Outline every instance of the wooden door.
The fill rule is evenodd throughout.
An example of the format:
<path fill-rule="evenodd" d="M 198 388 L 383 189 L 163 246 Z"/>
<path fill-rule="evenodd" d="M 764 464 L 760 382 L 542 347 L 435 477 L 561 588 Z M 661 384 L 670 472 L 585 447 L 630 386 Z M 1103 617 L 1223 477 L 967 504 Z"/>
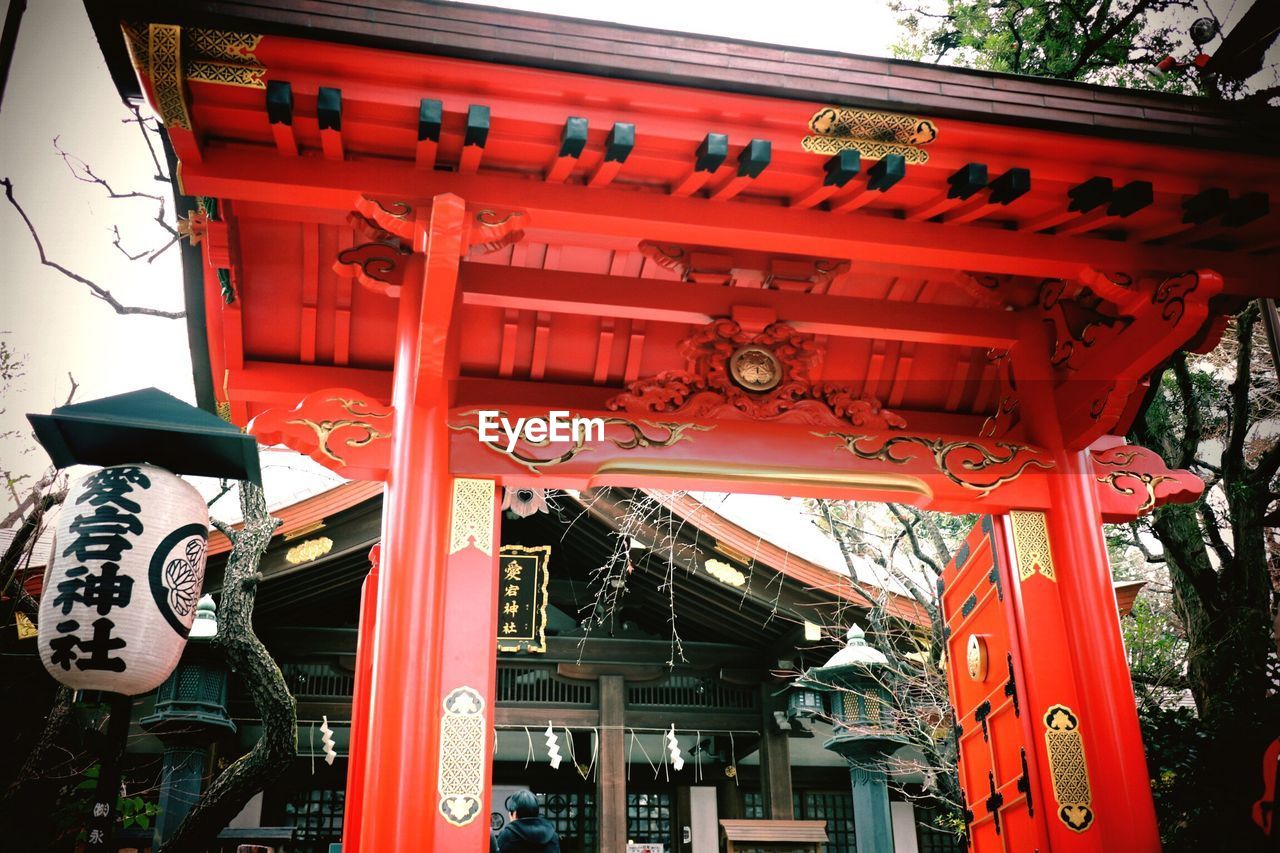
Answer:
<path fill-rule="evenodd" d="M 1018 637 L 1017 612 L 1012 595 L 1012 562 L 1007 555 L 1001 520 L 986 515 L 972 530 L 942 574 L 939 582 L 945 627 L 949 691 L 956 716 L 960 781 L 966 800 L 972 853 L 1049 853 L 1043 806 L 1038 801 L 1032 714 L 1026 696 Z"/>

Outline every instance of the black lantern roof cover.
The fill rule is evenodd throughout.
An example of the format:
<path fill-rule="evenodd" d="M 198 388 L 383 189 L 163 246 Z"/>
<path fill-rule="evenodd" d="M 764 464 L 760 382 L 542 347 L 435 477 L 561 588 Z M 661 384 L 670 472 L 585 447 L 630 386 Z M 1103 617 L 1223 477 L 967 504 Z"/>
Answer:
<path fill-rule="evenodd" d="M 37 438 L 58 468 L 75 464 L 110 465 L 147 462 L 179 474 L 226 478 L 262 484 L 256 439 L 213 414 L 189 404 L 153 387 L 99 399 L 55 408 L 50 414 L 28 414 Z"/>

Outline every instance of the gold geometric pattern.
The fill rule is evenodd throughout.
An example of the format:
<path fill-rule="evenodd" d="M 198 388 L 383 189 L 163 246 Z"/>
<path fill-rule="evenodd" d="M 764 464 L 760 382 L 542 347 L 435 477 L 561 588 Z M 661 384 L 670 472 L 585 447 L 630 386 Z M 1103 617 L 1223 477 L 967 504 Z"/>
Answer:
<path fill-rule="evenodd" d="M 187 34 L 195 53 L 203 57 L 241 62 L 257 62 L 254 52 L 262 40 L 262 36 L 257 34 L 227 31 L 205 28 L 189 28 Z"/>
<path fill-rule="evenodd" d="M 808 128 L 814 133 L 825 136 L 848 137 L 913 145 L 928 145 L 938 137 L 937 126 L 931 121 L 904 114 L 877 112 L 846 107 L 828 106 L 818 110 L 810 120 Z"/>
<path fill-rule="evenodd" d="M 124 22 L 121 27 L 126 43 L 131 62 L 136 72 L 150 76 L 150 67 L 148 46 L 149 36 L 148 28 L 145 24 Z"/>
<path fill-rule="evenodd" d="M 484 758 L 486 731 L 483 696 L 473 688 L 462 686 L 451 691 L 443 702 L 443 715 L 440 733 L 440 756 L 438 770 L 439 809 L 444 818 L 455 826 L 466 826 L 480 814 L 486 769 Z"/>
<path fill-rule="evenodd" d="M 1049 762 L 1049 770 L 1057 803 L 1059 819 L 1069 828 L 1081 833 L 1092 825 L 1094 814 L 1091 808 L 1091 790 L 1078 718 L 1066 705 L 1054 705 L 1048 709 L 1043 718 L 1046 727 L 1045 738 Z"/>
<path fill-rule="evenodd" d="M 192 126 L 183 89 L 181 50 L 181 29 L 178 25 L 153 24 L 149 28 L 148 52 L 150 60 L 151 80 L 162 122 L 169 128 L 179 128 L 190 131 Z"/>
<path fill-rule="evenodd" d="M 452 492 L 449 554 L 457 553 L 472 544 L 485 555 L 492 555 L 493 541 L 495 482 L 487 479 L 454 478 Z"/>
<path fill-rule="evenodd" d="M 262 35 L 203 28 L 192 28 L 185 33 L 195 58 L 186 65 L 187 79 L 210 83 L 260 89 L 265 89 L 264 75 L 267 69 L 258 63 L 254 52 L 262 40 Z"/>
<path fill-rule="evenodd" d="M 1037 511 L 1012 510 L 1009 514 L 1012 526 L 1016 559 L 1018 564 L 1020 580 L 1024 582 L 1035 575 L 1037 571 L 1049 580 L 1057 582 L 1044 513 Z"/>
<path fill-rule="evenodd" d="M 928 161 L 929 154 L 918 146 L 928 145 L 938 137 L 938 128 L 932 121 L 909 115 L 870 111 L 838 106 L 827 106 L 818 110 L 809 121 L 808 128 L 814 135 L 804 137 L 801 142 L 803 148 L 812 153 L 834 155 L 844 150 L 857 149 L 865 159 L 881 159 L 890 154 L 900 154 L 907 163 L 920 164 Z"/>
<path fill-rule="evenodd" d="M 193 60 L 186 65 L 186 75 L 188 80 L 258 89 L 265 89 L 266 85 L 263 79 L 267 69 L 258 65 L 242 65 L 224 62 L 201 60 Z"/>
<path fill-rule="evenodd" d="M 925 163 L 929 160 L 929 153 L 917 147 L 899 144 L 862 139 L 816 136 L 809 135 L 802 138 L 801 146 L 807 152 L 833 156 L 844 150 L 857 149 L 862 158 L 870 160 L 880 160 L 891 154 L 902 155 L 906 164 L 917 165 Z"/>
<path fill-rule="evenodd" d="M 179 32 L 179 53 L 187 56 L 184 80 L 265 89 L 264 75 L 268 69 L 258 63 L 254 52 L 262 41 L 261 35 L 204 28 L 189 28 Z M 121 25 L 132 64 L 138 73 L 154 80 L 156 69 L 152 67 L 148 25 L 134 22 Z"/>

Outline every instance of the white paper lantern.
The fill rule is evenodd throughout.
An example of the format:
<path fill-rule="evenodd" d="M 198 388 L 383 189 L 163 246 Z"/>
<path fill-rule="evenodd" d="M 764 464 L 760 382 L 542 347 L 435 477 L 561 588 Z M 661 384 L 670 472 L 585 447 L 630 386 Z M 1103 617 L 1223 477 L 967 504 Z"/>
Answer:
<path fill-rule="evenodd" d="M 52 553 L 42 589 L 38 641 L 42 662 L 53 677 L 70 688 L 136 695 L 154 690 L 171 674 L 181 657 L 196 611 L 204 578 L 209 518 L 205 502 L 196 489 L 165 469 L 139 464 L 104 468 L 79 480 L 70 489 L 58 516 Z"/>

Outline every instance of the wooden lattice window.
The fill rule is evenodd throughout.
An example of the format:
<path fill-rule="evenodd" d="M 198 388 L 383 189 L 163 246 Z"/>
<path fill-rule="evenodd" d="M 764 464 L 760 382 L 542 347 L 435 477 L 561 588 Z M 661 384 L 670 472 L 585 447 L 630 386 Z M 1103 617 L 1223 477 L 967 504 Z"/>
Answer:
<path fill-rule="evenodd" d="M 308 846 L 290 845 L 290 849 L 295 851 L 326 850 L 329 843 L 340 841 L 342 836 L 344 805 L 344 791 L 340 789 L 311 789 L 298 791 L 285 808 L 287 819 L 293 829 L 293 839 Z"/>
<path fill-rule="evenodd" d="M 827 853 L 855 853 L 856 849 L 853 803 L 851 791 L 804 791 L 796 795 L 796 819 L 825 820 L 828 839 L 828 843 L 825 849 Z"/>
<path fill-rule="evenodd" d="M 549 667 L 515 666 L 500 663 L 497 669 L 497 703 L 512 705 L 540 705 L 551 704 L 564 706 L 595 707 L 596 701 L 594 683 L 561 678 Z"/>
<path fill-rule="evenodd" d="M 671 795 L 666 792 L 629 792 L 627 794 L 627 836 L 629 840 L 638 843 L 659 843 L 670 845 L 672 841 L 672 810 Z"/>
<path fill-rule="evenodd" d="M 628 705 L 633 707 L 690 708 L 713 708 L 725 710 L 754 710 L 757 706 L 757 690 L 724 683 L 716 679 L 683 674 L 675 674 L 656 684 L 637 684 L 628 686 Z"/>
<path fill-rule="evenodd" d="M 569 792 L 541 793 L 537 794 L 542 816 L 553 824 L 560 839 L 561 849 L 565 851 L 580 851 L 584 853 L 595 853 L 597 846 L 596 832 L 597 828 L 594 792 L 585 791 Z"/>
<path fill-rule="evenodd" d="M 295 697 L 312 697 L 339 698 L 352 697 L 354 689 L 354 674 L 344 671 L 326 663 L 283 662 L 280 668 L 287 684 Z"/>

